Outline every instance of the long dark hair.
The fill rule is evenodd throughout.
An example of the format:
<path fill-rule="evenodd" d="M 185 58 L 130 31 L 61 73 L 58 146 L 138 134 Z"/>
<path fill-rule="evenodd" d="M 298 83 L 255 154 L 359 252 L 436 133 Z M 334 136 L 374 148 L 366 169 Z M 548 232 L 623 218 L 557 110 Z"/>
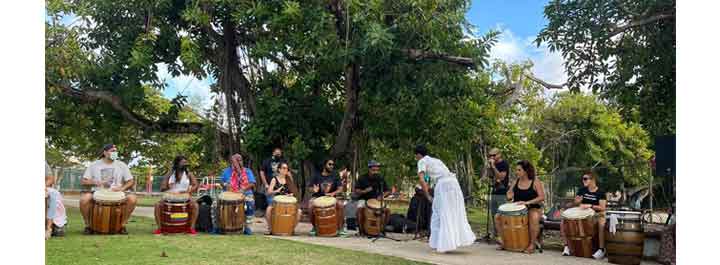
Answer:
<path fill-rule="evenodd" d="M 187 160 L 187 158 L 186 157 L 182 155 L 177 155 L 173 161 L 173 163 L 172 170 L 176 177 L 177 177 L 178 174 L 181 173 L 180 165 L 179 163 L 183 160 Z M 187 167 L 184 168 L 184 173 L 186 173 L 188 172 Z"/>
<path fill-rule="evenodd" d="M 297 187 L 296 187 L 292 178 L 293 177 L 288 176 L 285 178 L 287 186 L 289 188 L 291 193 L 293 193 L 294 196 L 298 196 L 299 195 Z M 277 166 L 276 171 L 279 173 L 280 168 L 284 165 L 287 166 L 289 173 L 290 169 L 289 164 L 286 162 L 280 162 Z"/>
<path fill-rule="evenodd" d="M 527 173 L 528 179 L 532 180 L 535 178 L 536 174 L 534 167 L 528 160 L 522 160 L 518 162 L 517 161 L 517 165 L 522 167 L 523 170 Z"/>

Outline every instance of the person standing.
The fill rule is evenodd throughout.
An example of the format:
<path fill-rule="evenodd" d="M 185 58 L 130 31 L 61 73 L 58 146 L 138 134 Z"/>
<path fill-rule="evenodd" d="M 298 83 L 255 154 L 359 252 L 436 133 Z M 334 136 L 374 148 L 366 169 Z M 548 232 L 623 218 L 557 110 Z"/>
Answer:
<path fill-rule="evenodd" d="M 125 192 L 126 206 L 122 221 L 123 227 L 120 233 L 127 234 L 125 226 L 136 205 L 137 197 L 130 192 L 134 184 L 134 179 L 127 164 L 119 160 L 117 148 L 114 144 L 108 144 L 104 146 L 100 155 L 100 159 L 96 161 L 87 168 L 81 180 L 81 185 L 91 190 L 83 192 L 80 199 L 79 206 L 85 222 L 85 234 L 90 234 L 93 232 L 90 228 L 90 213 L 92 206 L 92 193 L 102 188 L 108 188 L 112 191 L 119 192 Z"/>
<path fill-rule="evenodd" d="M 509 165 L 503 158 L 498 148 L 492 148 L 488 155 L 488 167 L 491 173 L 492 177 L 491 179 L 492 183 L 490 202 L 490 207 L 491 216 L 496 216 L 499 206 L 507 202 L 506 198 L 506 194 L 508 190 L 509 182 Z M 497 231 L 495 228 L 492 239 L 497 235 Z M 497 226 L 493 225 L 493 229 Z M 494 218 L 492 218 L 494 222 Z"/>
<path fill-rule="evenodd" d="M 265 204 L 258 202 L 256 206 L 257 206 L 259 211 L 264 213 L 268 206 L 272 205 L 272 194 L 268 194 L 267 191 L 271 181 L 279 174 L 278 167 L 279 163 L 288 163 L 286 159 L 283 156 L 282 149 L 279 147 L 274 147 L 271 157 L 264 160 L 261 165 L 260 174 L 260 184 L 258 188 L 259 197 L 256 199 L 261 200 L 262 195 L 265 195 L 265 200 L 268 204 Z M 287 177 L 292 177 L 292 174 L 289 170 Z"/>
<path fill-rule="evenodd" d="M 462 246 L 470 246 L 476 239 L 475 235 L 472 231 L 467 219 L 463 193 L 460 187 L 455 174 L 450 172 L 446 165 L 441 160 L 429 156 L 426 147 L 422 145 L 417 145 L 414 151 L 417 162 L 417 171 L 420 184 L 429 201 L 432 201 L 431 232 L 429 242 L 430 247 L 434 250 L 440 253 L 454 250 Z M 434 191 L 434 197 L 430 195 L 428 185 L 426 179 L 430 179 L 435 184 Z"/>

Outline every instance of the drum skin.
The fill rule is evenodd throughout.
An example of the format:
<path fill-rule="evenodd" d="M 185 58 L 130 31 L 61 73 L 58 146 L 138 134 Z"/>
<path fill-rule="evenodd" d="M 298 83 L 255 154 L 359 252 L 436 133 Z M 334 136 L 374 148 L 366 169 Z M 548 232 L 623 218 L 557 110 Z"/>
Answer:
<path fill-rule="evenodd" d="M 239 232 L 243 232 L 245 227 L 245 204 L 244 200 L 233 200 L 231 201 L 218 199 L 217 203 L 218 221 L 218 230 L 223 233 Z"/>
<path fill-rule="evenodd" d="M 569 217 L 564 212 L 562 224 L 571 254 L 577 257 L 581 257 L 590 258 L 594 252 L 598 247 L 597 234 L 598 229 L 594 211 L 583 211 L 586 212 L 581 215 Z M 573 211 L 580 212 L 578 207 L 574 207 L 565 211 Z"/>
<path fill-rule="evenodd" d="M 289 196 L 276 196 L 273 202 L 272 214 L 271 221 L 271 234 L 275 235 L 286 236 L 292 236 L 294 232 L 294 227 L 297 216 L 298 206 L 296 200 L 285 199 L 283 198 Z M 289 197 L 293 199 L 295 197 Z"/>
<path fill-rule="evenodd" d="M 318 236 L 327 237 L 333 237 L 337 235 L 338 224 L 337 216 L 336 199 L 332 197 L 326 196 L 316 198 L 313 202 L 313 215 L 314 221 L 316 225 L 316 231 Z"/>
<path fill-rule="evenodd" d="M 90 216 L 90 229 L 97 234 L 117 234 L 122 230 L 123 226 L 122 221 L 124 217 L 124 210 L 126 206 L 126 198 L 119 201 L 99 201 L 93 200 Z"/>
<path fill-rule="evenodd" d="M 639 213 L 637 213 L 637 218 L 635 218 L 635 214 L 625 214 L 608 211 L 607 216 L 613 214 L 617 214 L 622 216 L 618 221 L 615 234 L 610 233 L 609 229 L 605 229 L 605 236 L 608 261 L 611 263 L 630 265 L 635 265 L 640 264 L 643 253 L 644 239 L 645 237 Z M 609 225 L 609 221 L 607 221 L 605 225 Z"/>
<path fill-rule="evenodd" d="M 363 210 L 364 212 L 364 220 L 360 220 L 363 222 L 363 234 L 371 236 L 375 236 L 379 235 L 381 231 L 381 227 L 384 226 L 382 216 L 382 212 L 381 206 L 379 201 L 375 199 L 371 199 L 367 201 L 365 206 Z"/>
<path fill-rule="evenodd" d="M 184 233 L 188 231 L 190 227 L 190 216 L 192 216 L 189 205 L 190 201 L 188 197 L 185 202 L 178 202 L 179 198 L 172 198 L 171 201 L 165 200 L 161 205 L 161 226 L 160 228 L 163 233 Z"/>

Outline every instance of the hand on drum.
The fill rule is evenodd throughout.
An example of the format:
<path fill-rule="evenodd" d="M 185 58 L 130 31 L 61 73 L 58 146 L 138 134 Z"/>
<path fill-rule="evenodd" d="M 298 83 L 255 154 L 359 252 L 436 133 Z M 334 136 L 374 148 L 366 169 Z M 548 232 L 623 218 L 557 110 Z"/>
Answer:
<path fill-rule="evenodd" d="M 363 190 L 363 193 L 368 193 L 372 191 L 373 190 L 372 186 L 370 187 L 369 187 Z"/>
<path fill-rule="evenodd" d="M 592 205 L 590 204 L 582 204 L 581 203 L 580 208 L 584 209 L 588 209 L 592 207 Z"/>
<path fill-rule="evenodd" d="M 109 190 L 116 192 L 122 191 L 121 187 L 113 187 Z"/>
<path fill-rule="evenodd" d="M 315 193 L 319 192 L 320 188 L 319 190 L 319 185 L 315 184 L 316 185 L 313 185 L 312 189 L 314 193 Z"/>
<path fill-rule="evenodd" d="M 527 202 L 523 201 L 519 201 L 517 202 L 513 202 L 517 205 L 527 205 Z"/>

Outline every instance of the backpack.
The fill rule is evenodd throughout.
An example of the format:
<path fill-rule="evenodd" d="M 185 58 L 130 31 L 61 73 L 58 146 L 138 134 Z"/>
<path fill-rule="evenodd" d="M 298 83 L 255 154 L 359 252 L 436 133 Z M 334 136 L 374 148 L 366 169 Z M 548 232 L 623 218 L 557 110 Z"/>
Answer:
<path fill-rule="evenodd" d="M 212 232 L 213 228 L 211 215 L 212 199 L 209 195 L 204 195 L 197 199 L 198 207 L 198 216 L 197 221 L 195 227 L 196 231 L 205 232 Z"/>

